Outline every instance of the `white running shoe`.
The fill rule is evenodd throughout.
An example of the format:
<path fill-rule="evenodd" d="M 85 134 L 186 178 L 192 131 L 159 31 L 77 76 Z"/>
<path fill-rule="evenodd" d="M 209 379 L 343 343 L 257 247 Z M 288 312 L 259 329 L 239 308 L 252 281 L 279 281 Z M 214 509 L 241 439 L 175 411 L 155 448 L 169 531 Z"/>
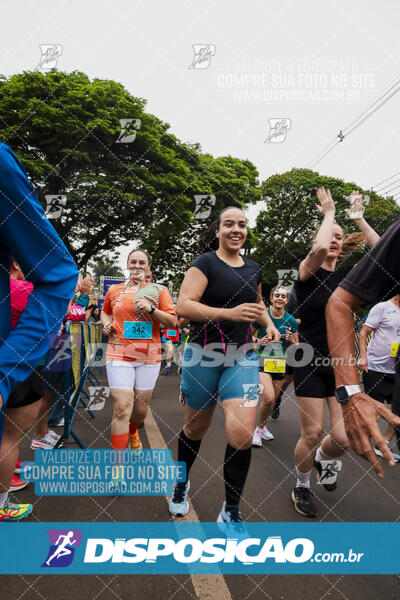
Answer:
<path fill-rule="evenodd" d="M 172 496 L 169 503 L 169 509 L 171 514 L 175 516 L 184 516 L 188 513 L 189 509 L 189 502 L 187 497 L 190 486 L 189 480 L 187 483 L 183 482 L 175 482 L 174 484 Z"/>
<path fill-rule="evenodd" d="M 31 443 L 30 448 L 34 450 L 37 449 L 53 449 L 57 442 L 58 438 L 56 439 L 50 435 L 49 436 L 49 432 L 47 432 L 43 437 L 39 439 L 35 437 L 33 439 Z"/>
<path fill-rule="evenodd" d="M 261 430 L 257 427 L 254 432 L 253 436 L 252 445 L 255 446 L 262 447 L 262 443 Z"/>
<path fill-rule="evenodd" d="M 57 442 L 60 437 L 62 436 L 58 435 L 55 431 L 49 429 L 46 435 L 51 437 L 52 438 Z"/>
<path fill-rule="evenodd" d="M 273 440 L 274 439 L 274 435 L 269 431 L 266 425 L 263 425 L 265 426 L 261 429 L 260 430 L 260 434 L 263 439 L 267 441 Z"/>

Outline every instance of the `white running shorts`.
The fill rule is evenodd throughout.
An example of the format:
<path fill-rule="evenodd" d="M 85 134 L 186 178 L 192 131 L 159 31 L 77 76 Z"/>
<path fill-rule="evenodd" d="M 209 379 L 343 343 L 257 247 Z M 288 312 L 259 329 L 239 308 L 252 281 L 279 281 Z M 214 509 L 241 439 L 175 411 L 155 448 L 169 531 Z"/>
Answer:
<path fill-rule="evenodd" d="M 108 380 L 108 384 L 111 389 L 127 389 L 131 390 L 135 389 L 145 391 L 154 389 L 160 371 L 161 363 L 140 363 L 131 361 L 113 360 L 106 361 L 106 368 Z"/>

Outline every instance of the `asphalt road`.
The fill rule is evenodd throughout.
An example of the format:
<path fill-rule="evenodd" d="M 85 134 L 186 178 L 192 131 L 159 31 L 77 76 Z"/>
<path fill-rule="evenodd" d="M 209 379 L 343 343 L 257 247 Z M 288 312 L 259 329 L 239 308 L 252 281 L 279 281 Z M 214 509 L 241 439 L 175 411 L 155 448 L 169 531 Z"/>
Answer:
<path fill-rule="evenodd" d="M 151 596 L 154 600 L 223 598 L 237 600 L 324 600 L 370 600 L 399 598 L 400 578 L 396 576 L 302 575 L 254 575 L 209 576 L 200 581 L 185 575 L 130 576 L 60 575 L 0 576 L 0 585 L 4 590 L 1 597 L 10 600 L 45 600 L 66 599 L 121 600 Z M 270 428 L 276 438 L 253 450 L 251 467 L 241 507 L 244 518 L 250 521 L 295 522 L 308 520 L 295 512 L 290 496 L 294 483 L 293 452 L 299 433 L 299 420 L 292 386 L 284 395 L 279 421 L 271 421 Z M 398 521 L 400 517 L 399 487 L 400 466 L 385 469 L 385 479 L 379 480 L 361 459 L 351 452 L 344 459 L 337 490 L 331 494 L 315 483 L 313 489 L 319 508 L 317 520 L 339 522 L 362 521 Z M 93 522 L 156 521 L 162 522 L 170 520 L 166 498 L 159 497 L 37 497 L 30 485 L 12 496 L 13 501 L 34 502 L 34 511 L 29 521 L 89 521 Z M 202 443 L 199 456 L 191 472 L 191 503 L 200 521 L 215 521 L 223 501 L 222 464 L 226 443 L 222 412 L 218 407 L 211 427 Z M 179 379 L 177 375 L 159 378 L 152 402 L 152 414 L 165 443 L 175 454 L 178 435 L 183 422 L 183 409 L 178 400 Z M 101 410 L 93 421 L 83 409 L 78 410 L 74 429 L 89 448 L 110 448 L 111 402 Z M 20 458 L 31 460 L 34 453 L 29 449 L 30 435 L 22 442 Z M 146 429 L 139 430 L 144 447 L 150 447 L 148 435 L 151 429 L 146 422 Z M 77 448 L 76 444 L 70 439 L 63 447 Z"/>

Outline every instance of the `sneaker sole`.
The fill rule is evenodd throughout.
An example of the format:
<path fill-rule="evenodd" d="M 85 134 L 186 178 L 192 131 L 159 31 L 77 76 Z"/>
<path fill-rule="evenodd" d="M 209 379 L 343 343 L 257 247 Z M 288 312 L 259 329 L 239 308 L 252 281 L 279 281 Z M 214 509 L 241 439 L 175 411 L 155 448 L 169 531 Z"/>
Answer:
<path fill-rule="evenodd" d="M 39 449 L 49 450 L 53 449 L 53 446 L 37 445 L 32 445 L 31 443 L 30 449 L 34 450 Z"/>
<path fill-rule="evenodd" d="M 261 436 L 264 441 L 273 441 L 274 439 L 274 437 L 267 437 L 269 438 L 262 436 Z"/>
<path fill-rule="evenodd" d="M 54 444 L 54 446 L 36 445 L 31 444 L 30 447 L 30 449 L 35 450 L 56 450 L 62 447 L 63 446 L 63 442 L 62 441 L 56 449 Z"/>
<path fill-rule="evenodd" d="M 310 518 L 314 518 L 316 517 L 318 513 L 316 512 L 313 514 L 308 514 L 299 509 L 296 502 L 295 496 L 293 491 L 292 490 L 291 497 L 291 498 L 294 504 L 295 510 L 300 514 L 306 517 Z"/>
<path fill-rule="evenodd" d="M 22 519 L 26 518 L 32 513 L 33 507 L 31 504 L 29 508 L 21 515 L 17 517 L 6 518 L 2 518 L 0 515 L 0 522 L 10 522 L 24 520 Z"/>
<path fill-rule="evenodd" d="M 175 513 L 170 510 L 172 509 L 169 509 L 172 516 L 178 517 L 182 517 L 186 516 L 190 509 L 189 503 L 188 502 L 188 506 L 186 511 L 184 512 Z"/>
<path fill-rule="evenodd" d="M 9 492 L 13 492 L 18 491 L 22 489 L 23 489 L 29 485 L 29 482 L 23 482 L 23 484 L 15 486 L 11 486 L 9 489 Z"/>

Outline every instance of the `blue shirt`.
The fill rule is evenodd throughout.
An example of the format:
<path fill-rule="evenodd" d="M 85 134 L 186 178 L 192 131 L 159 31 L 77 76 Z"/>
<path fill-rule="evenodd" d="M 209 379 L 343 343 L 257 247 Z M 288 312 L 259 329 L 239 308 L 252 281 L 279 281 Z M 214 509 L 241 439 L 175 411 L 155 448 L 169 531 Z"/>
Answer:
<path fill-rule="evenodd" d="M 16 384 L 27 379 L 44 354 L 50 349 L 48 335 L 58 331 L 67 310 L 69 301 L 74 295 L 78 274 L 78 270 L 71 256 L 54 229 L 47 219 L 22 165 L 12 151 L 7 145 L 0 143 L 0 393 L 5 404 Z M 27 280 L 34 284 L 34 289 L 31 293 L 27 304 L 15 329 L 11 331 L 10 292 L 9 279 L 10 255 L 18 262 Z"/>

